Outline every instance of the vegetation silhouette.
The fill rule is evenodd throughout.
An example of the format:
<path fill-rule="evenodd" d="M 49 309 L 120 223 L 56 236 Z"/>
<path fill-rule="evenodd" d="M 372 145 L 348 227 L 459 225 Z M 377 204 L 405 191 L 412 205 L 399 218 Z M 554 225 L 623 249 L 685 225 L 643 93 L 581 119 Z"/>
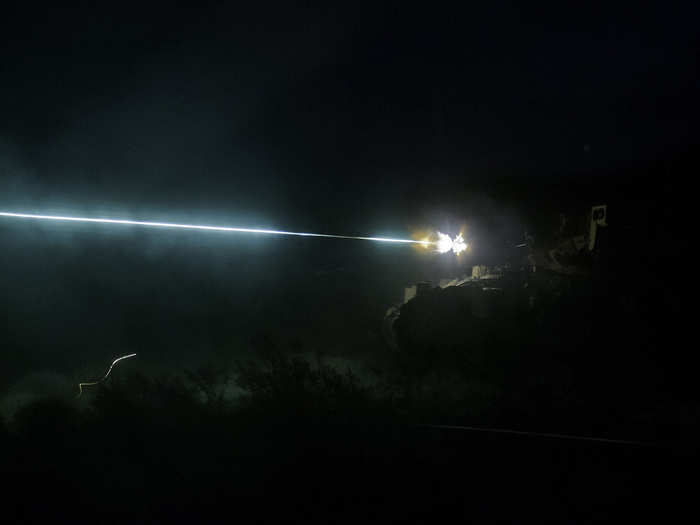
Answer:
<path fill-rule="evenodd" d="M 117 375 L 91 393 L 87 410 L 74 400 L 42 399 L 20 409 L 2 434 L 5 475 L 13 480 L 6 505 L 8 514 L 49 519 L 78 509 L 96 521 L 210 519 L 232 512 L 265 521 L 295 520 L 330 521 L 435 519 L 442 513 L 475 517 L 514 517 L 528 507 L 555 516 L 585 517 L 622 508 L 637 498 L 648 479 L 639 473 L 669 469 L 669 458 L 652 452 L 584 444 L 451 433 L 436 429 L 422 429 L 408 423 L 428 414 L 427 396 L 394 395 L 399 390 L 362 384 L 351 370 L 340 371 L 324 363 L 321 356 L 314 362 L 289 353 L 268 341 L 256 358 L 227 367 L 209 365 L 182 375 L 151 377 L 134 371 Z M 226 395 L 233 383 L 239 389 L 236 398 Z M 498 504 L 502 499 L 518 503 L 510 508 Z"/>

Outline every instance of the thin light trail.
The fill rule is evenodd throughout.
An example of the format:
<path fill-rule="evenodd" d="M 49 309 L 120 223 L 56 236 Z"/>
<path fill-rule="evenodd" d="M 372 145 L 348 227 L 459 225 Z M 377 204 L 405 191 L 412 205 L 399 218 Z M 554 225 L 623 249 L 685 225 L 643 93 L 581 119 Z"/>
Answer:
<path fill-rule="evenodd" d="M 124 359 L 130 358 L 136 356 L 136 352 L 131 354 L 125 355 L 118 358 L 113 361 L 106 373 L 100 380 L 93 382 L 85 382 L 79 383 L 79 394 L 75 397 L 80 397 L 83 392 L 83 386 L 93 386 L 103 382 L 107 379 L 116 363 Z"/>
<path fill-rule="evenodd" d="M 426 424 L 418 426 L 433 428 L 452 430 L 458 430 L 482 432 L 493 433 L 499 433 L 523 436 L 583 441 L 600 442 L 604 443 L 619 444 L 643 446 L 654 447 L 660 446 L 654 443 L 638 441 L 614 439 L 595 437 L 553 433 L 548 433 L 492 428 L 452 425 L 432 425 Z"/>
<path fill-rule="evenodd" d="M 409 239 L 402 239 L 382 237 L 336 235 L 318 233 L 296 232 L 276 230 L 218 226 L 200 225 L 145 221 L 138 221 L 122 219 L 96 218 L 50 215 L 6 212 L 0 212 L 1 217 L 43 220 L 80 222 L 106 224 L 131 225 L 149 227 L 228 232 L 309 237 L 347 239 L 362 240 L 380 242 L 428 245 L 433 245 L 435 242 Z"/>

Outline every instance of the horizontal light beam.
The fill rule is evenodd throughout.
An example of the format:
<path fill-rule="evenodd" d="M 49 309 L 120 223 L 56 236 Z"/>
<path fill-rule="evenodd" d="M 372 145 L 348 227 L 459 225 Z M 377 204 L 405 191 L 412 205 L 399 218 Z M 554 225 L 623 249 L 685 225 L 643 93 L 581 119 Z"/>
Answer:
<path fill-rule="evenodd" d="M 64 221 L 142 226 L 151 227 L 214 231 L 295 236 L 364 240 L 382 242 L 430 245 L 434 242 L 408 239 L 401 239 L 381 237 L 353 236 L 298 232 L 262 229 L 216 226 L 184 224 L 146 221 L 137 221 L 121 219 L 94 218 L 49 215 L 5 212 L 0 212 L 0 216 L 4 217 L 43 220 Z"/>

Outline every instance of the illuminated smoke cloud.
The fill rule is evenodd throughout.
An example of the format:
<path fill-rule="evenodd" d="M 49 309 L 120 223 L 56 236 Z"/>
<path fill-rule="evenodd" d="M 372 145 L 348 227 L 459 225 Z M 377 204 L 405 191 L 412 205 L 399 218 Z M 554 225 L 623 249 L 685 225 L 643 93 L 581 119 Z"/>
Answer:
<path fill-rule="evenodd" d="M 13 419 L 15 414 L 26 406 L 42 399 L 53 399 L 68 400 L 68 393 L 71 388 L 71 380 L 67 377 L 54 371 L 37 371 L 26 375 L 4 390 L 0 396 L 0 416 L 9 422 Z"/>

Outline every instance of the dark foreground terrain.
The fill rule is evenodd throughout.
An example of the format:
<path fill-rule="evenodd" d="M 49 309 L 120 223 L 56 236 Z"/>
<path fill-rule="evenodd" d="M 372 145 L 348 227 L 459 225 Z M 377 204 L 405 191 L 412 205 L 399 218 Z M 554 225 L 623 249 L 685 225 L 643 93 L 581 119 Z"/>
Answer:
<path fill-rule="evenodd" d="M 218 397 L 214 388 L 203 403 L 202 391 L 177 379 L 154 381 L 134 374 L 94 393 L 91 409 L 80 411 L 68 402 L 47 399 L 24 407 L 0 435 L 3 478 L 3 522 L 70 520 L 74 522 L 110 523 L 183 521 L 356 523 L 361 522 L 433 522 L 448 517 L 462 521 L 548 519 L 564 522 L 606 521 L 641 517 L 676 518 L 692 506 L 697 459 L 691 443 L 651 446 L 594 442 L 421 427 L 397 405 L 354 383 L 354 378 L 323 367 L 315 369 L 295 359 L 271 359 L 266 366 L 240 367 L 237 378 L 252 392 L 234 407 Z"/>

